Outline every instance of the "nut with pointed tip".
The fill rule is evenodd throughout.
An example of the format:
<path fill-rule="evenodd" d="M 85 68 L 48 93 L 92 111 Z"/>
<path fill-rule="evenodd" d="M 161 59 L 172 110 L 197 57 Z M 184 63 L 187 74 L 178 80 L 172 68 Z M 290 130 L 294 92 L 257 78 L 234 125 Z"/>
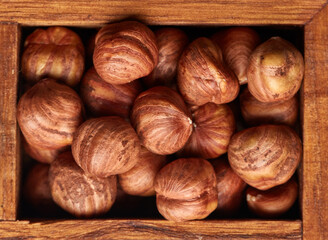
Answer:
<path fill-rule="evenodd" d="M 188 104 L 200 106 L 208 102 L 219 104 L 227 103 L 233 101 L 237 96 L 239 92 L 239 87 L 238 79 L 229 67 L 224 62 L 221 50 L 214 42 L 207 38 L 202 37 L 195 40 L 186 47 L 180 58 L 178 68 L 178 87 L 183 97 Z"/>
<path fill-rule="evenodd" d="M 95 43 L 95 47 L 93 57 L 93 61 L 96 71 L 101 77 L 105 81 L 112 84 L 124 84 L 145 76 L 149 74 L 155 67 L 158 61 L 158 50 L 155 35 L 147 26 L 139 22 L 133 21 L 124 21 L 122 22 L 109 24 L 100 29 L 96 36 Z"/>
<path fill-rule="evenodd" d="M 54 201 L 62 208 L 73 215 L 79 217 L 91 217 L 101 215 L 109 211 L 115 200 L 117 191 L 117 181 L 116 176 L 111 176 L 107 178 L 99 178 L 86 175 L 82 169 L 76 164 L 70 151 L 68 151 L 59 155 L 57 159 L 53 162 L 51 164 L 49 171 L 49 178 L 51 193 Z"/>
<path fill-rule="evenodd" d="M 218 202 L 218 197 L 216 185 L 216 178 L 214 170 L 211 164 L 207 160 L 199 158 L 180 158 L 168 164 L 160 170 L 155 179 L 155 186 L 157 207 L 162 216 L 169 220 L 178 222 L 205 218 L 216 209 Z"/>
<path fill-rule="evenodd" d="M 59 149 L 71 145 L 73 139 L 73 135 L 83 120 L 83 105 L 82 101 L 76 92 L 68 86 L 49 78 L 40 81 L 22 95 L 18 103 L 17 110 L 17 119 L 21 130 L 26 140 L 33 146 L 42 146 L 42 148 L 55 149 Z"/>
<path fill-rule="evenodd" d="M 268 40 L 257 47 L 253 52 L 250 57 L 249 63 L 247 71 L 248 85 L 249 90 L 256 99 L 262 102 L 270 102 L 287 100 L 293 97 L 300 88 L 304 73 L 304 62 L 303 57 L 299 50 L 289 42 L 279 37 L 273 37 Z"/>
<path fill-rule="evenodd" d="M 288 126 L 282 125 L 261 125 L 261 126 L 249 128 L 239 132 L 232 136 L 228 149 L 228 154 L 229 162 L 233 170 L 248 184 L 260 190 L 266 190 L 286 182 L 291 178 L 299 164 L 302 154 L 302 144 L 300 139 L 296 132 Z"/>
<path fill-rule="evenodd" d="M 143 92 L 137 97 L 134 103 L 131 114 L 131 121 L 143 145 L 150 151 L 157 154 L 164 155 L 172 154 L 180 150 L 186 143 L 192 132 L 192 122 L 190 113 L 181 96 L 175 91 L 167 87 L 161 86 L 154 87 Z"/>

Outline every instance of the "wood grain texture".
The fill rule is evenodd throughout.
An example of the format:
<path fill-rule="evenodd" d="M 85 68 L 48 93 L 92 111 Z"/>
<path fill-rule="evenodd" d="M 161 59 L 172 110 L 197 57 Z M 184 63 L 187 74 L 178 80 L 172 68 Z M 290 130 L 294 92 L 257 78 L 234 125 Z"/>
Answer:
<path fill-rule="evenodd" d="M 16 119 L 16 112 L 18 81 L 18 61 L 20 37 L 20 27 L 16 24 L 0 23 L 0 97 L 0 140 L 0 177 L 0 219 L 5 220 L 12 220 L 16 219 L 19 193 L 20 167 L 20 141 L 19 132 Z"/>
<path fill-rule="evenodd" d="M 177 223 L 164 220 L 62 220 L 38 222 L 21 221 L 13 222 L 2 222 L 0 225 L 0 236 L 10 239 L 46 239 L 50 238 L 55 239 L 59 239 L 65 236 L 65 239 L 138 239 L 156 240 L 173 239 L 224 239 L 239 239 L 241 240 L 250 239 L 254 240 L 273 239 L 277 240 L 282 239 L 301 239 L 301 221 L 259 221 L 255 220 L 239 221 L 227 221 L 223 220 L 219 221 L 195 221 L 183 223 Z"/>
<path fill-rule="evenodd" d="M 127 17 L 137 18 L 148 24 L 157 25 L 182 25 L 202 24 L 205 25 L 236 24 L 242 25 L 253 24 L 303 24 L 309 21 L 315 13 L 319 11 L 327 0 L 283 0 L 278 2 L 269 0 L 245 0 L 235 1 L 217 0 L 213 1 L 199 0 L 195 1 L 173 0 L 147 0 L 138 1 L 126 0 L 99 0 L 95 1 L 83 0 L 74 1 L 64 0 L 56 0 L 52 1 L 46 0 L 37 1 L 33 0 L 1 0 L 0 17 L 0 21 L 14 21 L 26 25 L 52 25 L 97 26 L 110 22 L 117 21 Z"/>
<path fill-rule="evenodd" d="M 303 86 L 302 102 L 303 110 L 302 116 L 304 153 L 303 158 L 303 171 L 302 184 L 303 188 L 302 199 L 303 230 L 304 240 L 321 239 L 328 239 L 328 207 L 327 203 L 328 199 L 328 194 L 327 190 L 328 184 L 328 127 L 327 123 L 328 117 L 328 89 L 327 82 L 328 70 L 327 66 L 328 62 L 328 47 L 327 43 L 328 37 L 328 5 L 321 12 L 316 15 L 310 23 L 305 26 L 305 76 Z"/>

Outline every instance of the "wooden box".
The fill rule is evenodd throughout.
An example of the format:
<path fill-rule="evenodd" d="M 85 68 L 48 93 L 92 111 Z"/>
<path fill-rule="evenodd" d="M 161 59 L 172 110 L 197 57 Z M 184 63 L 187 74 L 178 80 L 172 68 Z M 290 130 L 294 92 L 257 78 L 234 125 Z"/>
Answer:
<path fill-rule="evenodd" d="M 328 186 L 328 28 L 328 9 L 327 0 L 291 0 L 287 1 L 251 0 L 227 1 L 223 0 L 205 1 L 188 1 L 144 0 L 136 1 L 100 0 L 94 1 L 78 0 L 74 1 L 58 0 L 49 1 L 18 0 L 14 1 L 1 1 L 0 14 L 0 142 L 0 232 L 0 237 L 10 239 L 49 238 L 85 239 L 237 239 L 304 239 L 309 240 L 328 239 L 328 191 L 324 189 Z M 21 44 L 21 28 L 29 26 L 44 26 L 57 25 L 83 27 L 98 27 L 110 22 L 120 20 L 128 17 L 135 18 L 152 25 L 221 26 L 247 25 L 252 26 L 293 26 L 304 27 L 304 41 L 305 75 L 301 93 L 301 128 L 304 151 L 300 174 L 300 199 L 301 217 L 297 220 L 214 220 L 192 221 L 184 223 L 175 223 L 164 220 L 117 219 L 79 220 L 18 220 L 18 204 L 20 200 L 21 160 L 19 130 L 16 119 L 16 110 L 19 73 L 20 69 L 19 58 Z"/>

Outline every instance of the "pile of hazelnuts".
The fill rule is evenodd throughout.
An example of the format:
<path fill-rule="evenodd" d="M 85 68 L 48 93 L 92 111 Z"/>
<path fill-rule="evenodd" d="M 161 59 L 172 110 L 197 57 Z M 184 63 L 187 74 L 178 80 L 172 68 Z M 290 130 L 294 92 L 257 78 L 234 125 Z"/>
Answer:
<path fill-rule="evenodd" d="M 46 29 L 37 29 L 26 38 L 21 59 L 21 68 L 24 83 L 29 86 L 19 100 L 17 108 L 17 118 L 24 140 L 24 149 L 29 156 L 41 163 L 32 168 L 25 181 L 25 193 L 31 204 L 37 205 L 47 200 L 53 201 L 64 210 L 77 217 L 93 217 L 102 215 L 109 211 L 116 200 L 118 189 L 129 195 L 144 196 L 156 196 L 157 209 L 164 218 L 174 221 L 182 221 L 207 218 L 214 210 L 224 213 L 235 213 L 245 201 L 249 209 L 259 216 L 274 217 L 281 215 L 292 207 L 298 196 L 298 185 L 294 175 L 302 156 L 302 143 L 294 127 L 298 114 L 298 101 L 297 94 L 303 78 L 304 64 L 302 54 L 289 42 L 279 37 L 273 37 L 263 43 L 255 30 L 245 27 L 225 28 L 209 38 L 201 37 L 189 42 L 186 34 L 181 29 L 164 27 L 154 32 L 138 21 L 124 21 L 106 25 L 99 30 L 92 41 L 92 67 L 85 72 L 86 50 L 78 34 L 66 27 L 50 27 Z M 245 121 L 247 129 L 238 129 L 238 121 Z M 240 106 L 232 108 L 230 103 L 239 98 Z M 234 110 L 240 108 L 242 119 L 235 118 L 240 114 Z"/>

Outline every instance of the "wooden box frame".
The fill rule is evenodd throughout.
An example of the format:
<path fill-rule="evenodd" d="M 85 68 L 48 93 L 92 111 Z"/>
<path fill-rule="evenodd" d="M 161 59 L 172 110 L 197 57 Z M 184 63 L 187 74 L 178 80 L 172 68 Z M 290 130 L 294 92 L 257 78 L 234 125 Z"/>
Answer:
<path fill-rule="evenodd" d="M 328 182 L 328 65 L 328 8 L 326 0 L 290 0 L 286 1 L 252 0 L 227 1 L 223 0 L 209 1 L 192 1 L 142 0 L 138 1 L 100 0 L 95 1 L 85 0 L 68 1 L 64 0 L 49 1 L 17 0 L 15 1 L 1 1 L 0 8 L 0 138 L 0 227 L 0 237 L 17 239 L 38 238 L 48 238 L 133 239 L 279 239 L 304 239 L 309 240 L 328 239 Z M 20 26 L 47 26 L 54 25 L 98 27 L 112 21 L 116 21 L 128 17 L 133 17 L 153 25 L 205 25 L 209 26 L 230 25 L 291 25 L 304 26 L 305 77 L 301 91 L 301 121 L 304 152 L 300 176 L 301 190 L 300 197 L 302 215 L 300 220 L 283 221 L 279 220 L 210 220 L 175 223 L 163 220 L 140 220 L 136 219 L 116 220 L 43 220 L 31 222 L 26 220 L 17 220 L 21 165 L 19 130 L 16 119 L 17 89 L 18 88 L 20 41 Z"/>

